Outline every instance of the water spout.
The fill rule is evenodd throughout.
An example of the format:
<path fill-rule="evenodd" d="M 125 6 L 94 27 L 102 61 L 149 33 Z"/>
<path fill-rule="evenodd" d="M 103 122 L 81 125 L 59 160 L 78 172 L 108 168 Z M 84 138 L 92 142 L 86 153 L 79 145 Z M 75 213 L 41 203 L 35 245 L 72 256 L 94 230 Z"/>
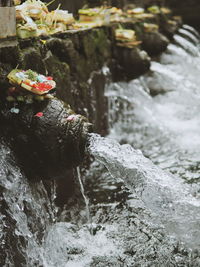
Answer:
<path fill-rule="evenodd" d="M 148 159 L 142 155 L 141 151 L 133 149 L 130 145 L 121 145 L 111 139 L 103 138 L 97 135 L 91 134 L 89 150 L 92 155 L 99 161 L 104 164 L 112 176 L 116 179 L 122 179 L 125 183 L 144 203 L 146 207 L 153 214 L 153 218 L 154 223 L 160 223 L 164 225 L 167 231 L 172 235 L 178 236 L 181 240 L 187 242 L 191 247 L 199 245 L 200 213 L 200 202 L 191 195 L 189 187 L 181 181 L 181 179 L 163 171 L 156 166 Z"/>
<path fill-rule="evenodd" d="M 84 157 L 84 153 L 87 134 L 91 127 L 86 118 L 73 112 L 70 107 L 63 102 L 55 98 L 52 99 L 47 99 L 41 102 L 36 102 L 32 104 L 18 104 L 17 108 L 19 112 L 18 114 L 12 113 L 12 108 L 9 103 L 1 110 L 2 118 L 2 123 L 5 134 L 11 143 L 23 169 L 28 177 L 34 179 L 54 179 L 65 176 L 67 169 L 72 168 L 80 164 Z"/>

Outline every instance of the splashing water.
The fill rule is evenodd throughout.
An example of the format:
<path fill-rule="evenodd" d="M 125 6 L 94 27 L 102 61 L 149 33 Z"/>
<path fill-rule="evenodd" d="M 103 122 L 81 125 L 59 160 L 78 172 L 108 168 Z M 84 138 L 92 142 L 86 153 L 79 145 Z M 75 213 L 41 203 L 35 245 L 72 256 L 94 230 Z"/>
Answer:
<path fill-rule="evenodd" d="M 186 26 L 179 31 L 186 37 L 178 35 L 174 38 L 177 44 L 170 44 L 166 52 L 161 57 L 161 63 L 152 62 L 150 73 L 129 83 L 123 83 L 111 84 L 108 88 L 106 94 L 109 100 L 110 111 L 109 118 L 111 128 L 109 137 L 121 143 L 128 143 L 139 149 L 155 163 L 169 172 L 164 172 L 149 161 L 138 151 L 127 145 L 120 146 L 113 141 L 97 137 L 93 137 L 90 149 L 93 155 L 104 164 L 115 178 L 122 178 L 129 187 L 136 192 L 145 205 L 154 215 L 157 221 L 161 221 L 169 233 L 183 240 L 191 247 L 199 247 L 199 240 L 198 233 L 200 229 L 199 218 L 199 186 L 198 182 L 200 178 L 199 169 L 200 158 L 199 154 L 200 140 L 199 136 L 200 128 L 199 105 L 200 98 L 199 83 L 199 68 L 200 64 L 199 48 L 186 38 L 193 39 L 197 43 L 198 34 Z M 152 98 L 148 92 L 155 94 L 162 93 Z"/>
<path fill-rule="evenodd" d="M 39 266 L 43 260 L 43 254 L 42 239 L 46 230 L 50 224 L 54 222 L 56 209 L 53 205 L 47 194 L 47 192 L 42 182 L 34 183 L 35 184 L 29 183 L 16 165 L 14 158 L 10 149 L 3 141 L 0 145 L 0 193 L 1 202 L 0 213 L 1 220 L 0 225 L 1 232 L 0 237 L 0 242 L 2 249 L 0 252 L 0 258 L 1 266 Z M 55 194 L 52 191 L 52 202 Z"/>
<path fill-rule="evenodd" d="M 178 33 L 186 37 L 186 38 L 190 38 L 188 39 L 194 43 L 194 44 L 199 45 L 199 41 L 198 37 L 195 36 L 195 35 L 183 28 L 182 28 L 180 29 L 179 29 Z"/>
<path fill-rule="evenodd" d="M 195 247 L 199 245 L 200 235 L 200 201 L 196 200 L 190 193 L 189 188 L 178 178 L 164 172 L 153 164 L 153 163 L 142 155 L 141 151 L 135 150 L 129 145 L 120 145 L 112 139 L 104 138 L 97 135 L 92 135 L 90 139 L 90 145 L 89 149 L 92 155 L 106 166 L 113 177 L 123 179 L 130 189 L 134 190 L 139 198 L 144 202 L 146 207 L 155 215 L 154 222 L 158 222 L 163 223 L 167 230 L 172 234 L 176 234 L 189 244 Z"/>
<path fill-rule="evenodd" d="M 173 37 L 176 43 L 183 48 L 189 53 L 194 56 L 199 56 L 200 54 L 198 47 L 190 41 L 181 36 L 177 34 Z"/>
<path fill-rule="evenodd" d="M 145 155 L 149 157 L 157 164 L 161 167 L 179 175 L 190 183 L 194 181 L 198 182 L 199 177 L 198 166 L 200 161 L 199 150 L 200 139 L 199 134 L 200 129 L 199 106 L 200 95 L 199 86 L 200 81 L 199 76 L 200 57 L 194 57 L 185 52 L 182 48 L 173 44 L 170 44 L 166 53 L 161 56 L 161 63 L 152 62 L 151 73 L 139 79 L 133 81 L 128 84 L 113 84 L 108 88 L 107 93 L 112 110 L 110 110 L 110 120 L 112 128 L 110 135 L 121 143 L 129 143 L 142 150 Z M 152 98 L 148 92 L 157 92 L 162 94 Z M 195 185 L 197 194 L 199 185 Z"/>
<path fill-rule="evenodd" d="M 160 58 L 160 63 L 152 61 L 150 73 L 128 83 L 115 83 L 108 86 L 106 93 L 109 103 L 109 115 L 110 133 L 109 138 L 103 138 L 96 135 L 91 135 L 89 149 L 99 162 L 95 160 L 84 178 L 85 183 L 83 188 L 79 168 L 77 172 L 83 198 L 88 195 L 90 202 L 90 219 L 88 214 L 87 224 L 81 217 L 85 217 L 85 208 L 73 206 L 68 210 L 63 210 L 62 216 L 58 217 L 57 209 L 54 204 L 55 194 L 55 185 L 50 195 L 46 190 L 42 182 L 34 183 L 28 182 L 16 164 L 9 147 L 2 142 L 0 146 L 0 196 L 3 202 L 0 211 L 0 241 L 2 249 L 0 253 L 0 261 L 4 262 L 3 266 L 81 267 L 124 266 L 128 267 L 137 266 L 147 267 L 152 266 L 166 267 L 177 266 L 200 266 L 199 232 L 200 228 L 200 193 L 199 176 L 200 155 L 199 150 L 200 140 L 199 136 L 200 128 L 199 107 L 200 93 L 199 89 L 200 79 L 199 35 L 191 26 L 184 25 L 175 38 L 175 43 L 169 45 L 167 51 Z M 88 227 L 90 221 L 96 222 L 92 224 L 93 235 L 89 234 Z M 87 208 L 88 202 L 87 197 L 85 203 Z"/>

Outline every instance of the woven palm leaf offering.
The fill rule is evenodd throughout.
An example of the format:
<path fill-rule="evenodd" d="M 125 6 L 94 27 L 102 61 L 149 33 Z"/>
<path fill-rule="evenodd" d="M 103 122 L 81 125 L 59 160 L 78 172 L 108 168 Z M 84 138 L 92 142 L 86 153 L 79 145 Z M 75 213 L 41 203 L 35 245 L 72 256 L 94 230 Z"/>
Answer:
<path fill-rule="evenodd" d="M 89 25 L 89 23 L 91 23 L 91 27 L 95 27 L 102 26 L 105 22 L 105 15 L 106 17 L 105 9 L 106 11 L 105 7 L 95 7 L 97 8 L 81 9 L 78 11 L 79 17 L 79 23 L 80 23 L 84 24 Z"/>
<path fill-rule="evenodd" d="M 58 10 L 51 11 L 51 12 L 47 14 L 46 19 L 47 22 L 49 20 L 51 24 L 52 21 L 61 22 L 67 25 L 71 25 L 75 21 L 72 14 L 67 11 L 68 10 L 64 10 L 56 9 Z"/>
<path fill-rule="evenodd" d="M 131 15 L 136 15 L 143 14 L 144 13 L 144 9 L 139 7 L 137 8 L 129 9 L 128 8 L 127 13 Z"/>
<path fill-rule="evenodd" d="M 159 28 L 160 27 L 156 24 L 149 23 L 145 23 L 143 24 L 144 28 L 144 31 L 148 33 L 155 32 L 157 32 Z"/>
<path fill-rule="evenodd" d="M 70 13 L 66 10 L 61 10 L 60 11 L 59 6 L 56 10 L 52 11 L 46 15 L 45 22 L 47 26 L 48 24 L 49 29 L 49 33 L 52 34 L 60 32 L 63 32 L 67 30 L 75 23 L 75 18 L 74 20 L 73 14 Z"/>
<path fill-rule="evenodd" d="M 52 77 L 47 77 L 43 75 L 37 73 L 29 69 L 30 70 L 23 71 L 25 70 L 14 69 L 9 73 L 7 77 L 8 77 L 10 83 L 15 86 L 20 87 L 32 93 L 39 95 L 44 95 L 48 93 L 48 92 L 56 87 L 56 84 Z"/>
<path fill-rule="evenodd" d="M 26 20 L 26 17 L 29 17 L 35 20 L 40 19 L 46 18 L 45 17 L 48 12 L 49 12 L 47 7 L 42 1 L 38 0 L 27 0 L 27 1 L 20 5 L 17 5 L 16 8 L 16 18 L 18 21 L 22 20 Z"/>
<path fill-rule="evenodd" d="M 37 31 L 37 25 L 36 27 L 35 23 L 24 23 L 22 24 L 17 24 L 17 36 L 22 39 L 29 38 L 37 37 L 38 36 Z"/>
<path fill-rule="evenodd" d="M 158 6 L 154 5 L 149 7 L 148 8 L 147 10 L 151 13 L 154 14 L 160 14 L 160 8 Z"/>
<path fill-rule="evenodd" d="M 127 47 L 128 48 L 132 48 L 140 44 L 142 42 L 137 40 L 136 35 L 134 30 L 124 29 L 116 29 L 115 32 L 115 38 L 117 42 L 117 46 Z"/>
<path fill-rule="evenodd" d="M 145 10 L 143 8 L 137 7 L 139 8 L 129 9 L 127 11 L 127 17 L 132 18 L 134 18 L 139 20 L 150 19 L 154 18 L 154 15 L 149 13 L 145 13 Z"/>
<path fill-rule="evenodd" d="M 22 39 L 36 37 L 43 35 L 47 35 L 67 31 L 75 21 L 73 15 L 66 10 L 60 10 L 60 4 L 56 10 L 49 12 L 48 7 L 49 4 L 46 4 L 39 0 L 28 0 L 20 5 L 16 6 L 17 31 L 17 36 Z"/>
<path fill-rule="evenodd" d="M 122 9 L 116 7 L 112 7 L 107 9 L 110 14 L 110 22 L 119 22 L 123 20 L 123 13 Z"/>
<path fill-rule="evenodd" d="M 161 7 L 160 10 L 163 14 L 167 15 L 172 13 L 172 12 L 169 8 L 165 7 Z"/>
<path fill-rule="evenodd" d="M 38 0 L 28 0 L 21 5 L 17 5 L 16 8 L 17 31 L 17 36 L 22 39 L 36 37 L 42 35 L 47 35 L 49 34 L 49 30 L 47 26 L 44 21 L 46 17 L 46 16 L 49 12 L 47 7 L 42 1 Z"/>
<path fill-rule="evenodd" d="M 79 16 L 79 20 L 83 22 L 93 22 L 99 19 L 102 19 L 102 13 L 101 15 L 102 8 L 98 7 L 98 8 L 81 9 L 80 8 L 78 12 Z"/>
<path fill-rule="evenodd" d="M 96 22 L 80 22 L 76 21 L 72 26 L 71 29 L 74 30 L 87 29 L 96 28 L 94 27 L 99 27 L 100 25 Z"/>

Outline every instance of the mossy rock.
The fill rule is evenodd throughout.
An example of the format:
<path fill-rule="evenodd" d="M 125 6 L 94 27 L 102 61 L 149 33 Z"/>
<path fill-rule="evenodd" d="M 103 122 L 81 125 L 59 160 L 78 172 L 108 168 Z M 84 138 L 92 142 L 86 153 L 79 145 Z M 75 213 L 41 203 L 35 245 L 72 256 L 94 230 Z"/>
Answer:
<path fill-rule="evenodd" d="M 68 170 L 79 164 L 83 159 L 87 133 L 90 126 L 85 118 L 79 115 L 75 115 L 70 106 L 55 98 L 51 99 L 46 99 L 41 102 L 35 101 L 31 104 L 21 103 L 5 103 L 5 104 L 1 111 L 1 117 L 3 122 L 6 138 L 10 141 L 17 158 L 22 168 L 25 172 L 28 178 L 49 179 L 64 178 Z M 12 107 L 18 108 L 19 112 L 15 113 L 11 112 Z M 74 115 L 72 118 L 68 119 L 70 115 Z"/>
<path fill-rule="evenodd" d="M 88 34 L 86 34 L 83 36 L 82 43 L 84 51 L 85 57 L 88 59 L 95 56 L 96 48 L 95 36 L 94 36 L 93 32 L 88 32 Z"/>
<path fill-rule="evenodd" d="M 161 53 L 165 51 L 169 43 L 169 40 L 162 34 L 158 32 L 151 32 L 149 33 L 144 33 L 142 37 L 142 45 L 141 45 L 144 50 L 151 56 L 155 56 L 160 54 Z"/>
<path fill-rule="evenodd" d="M 20 64 L 20 68 L 25 69 L 23 70 L 31 69 L 37 72 L 45 75 L 46 73 L 45 65 L 44 64 L 42 60 L 42 56 L 38 47 L 34 48 L 35 47 L 28 47 L 30 48 L 23 49 L 21 52 Z"/>
<path fill-rule="evenodd" d="M 88 62 L 85 58 L 84 56 L 80 55 L 79 56 L 77 63 L 77 80 L 82 81 L 86 81 L 88 80 L 91 73 L 91 66 L 88 66 L 89 63 Z"/>
<path fill-rule="evenodd" d="M 10 85 L 7 78 L 8 73 L 14 68 L 9 64 L 4 63 L 0 63 L 0 95 L 4 94 L 6 89 L 10 86 Z"/>
<path fill-rule="evenodd" d="M 63 62 L 59 61 L 59 59 L 55 56 L 49 51 L 48 51 L 44 60 L 45 67 L 48 73 L 48 75 L 52 76 L 56 82 L 56 93 L 58 97 L 73 106 L 73 101 L 71 89 L 72 89 L 71 85 L 70 76 L 70 69 L 68 64 Z"/>
<path fill-rule="evenodd" d="M 79 55 L 75 49 L 72 40 L 68 38 L 63 40 L 58 38 L 52 38 L 47 41 L 46 46 L 52 53 L 54 55 L 62 62 L 69 64 L 72 71 L 76 71 L 77 65 L 77 63 Z"/>
<path fill-rule="evenodd" d="M 116 47 L 114 53 L 116 62 L 115 64 L 116 66 L 114 80 L 118 80 L 117 81 L 125 79 L 126 80 L 130 80 L 136 78 L 141 75 L 148 71 L 150 67 L 150 59 L 146 52 L 142 51 L 138 48 L 131 48 L 133 49 L 122 47 Z"/>
<path fill-rule="evenodd" d="M 102 64 L 107 60 L 110 59 L 112 53 L 111 48 L 111 41 L 109 39 L 110 35 L 108 38 L 108 33 L 107 33 L 105 28 L 101 28 L 103 29 L 98 29 L 94 30 L 94 39 L 96 50 L 97 55 L 99 64 Z M 103 60 L 104 62 L 102 62 Z"/>
<path fill-rule="evenodd" d="M 1 63 L 9 64 L 10 65 L 14 68 L 16 67 L 19 61 L 20 55 L 20 50 L 18 45 L 9 45 L 8 43 L 8 46 L 0 48 L 0 55 Z"/>

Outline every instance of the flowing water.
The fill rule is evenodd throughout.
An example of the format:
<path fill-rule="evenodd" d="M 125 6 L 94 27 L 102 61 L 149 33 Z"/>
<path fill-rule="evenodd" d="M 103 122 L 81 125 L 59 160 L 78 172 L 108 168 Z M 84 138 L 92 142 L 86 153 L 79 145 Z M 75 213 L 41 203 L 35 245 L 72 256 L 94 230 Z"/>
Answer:
<path fill-rule="evenodd" d="M 103 163 L 114 178 L 120 178 L 127 186 L 142 202 L 151 215 L 151 222 L 163 225 L 164 231 L 167 235 L 185 243 L 186 247 L 199 249 L 200 243 L 200 220 L 199 216 L 200 208 L 199 188 L 200 172 L 200 118 L 199 114 L 200 92 L 199 85 L 200 59 L 199 38 L 198 33 L 185 25 L 174 37 L 174 44 L 169 45 L 167 51 L 163 54 L 158 62 L 151 62 L 151 72 L 146 75 L 128 83 L 115 83 L 108 86 L 106 94 L 109 100 L 110 140 L 96 136 L 92 136 L 90 150 L 97 160 Z M 152 98 L 150 93 L 154 94 Z"/>
<path fill-rule="evenodd" d="M 1 266 L 40 266 L 43 259 L 44 250 L 42 244 L 43 236 L 48 228 L 55 220 L 56 207 L 53 205 L 55 194 L 55 192 L 51 192 L 51 197 L 49 198 L 46 190 L 42 182 L 34 183 L 29 183 L 21 172 L 19 168 L 15 167 L 17 164 L 8 145 L 1 139 L 0 148 L 0 196 L 1 202 L 0 211 L 1 211 L 0 215 L 1 219 L 0 224 L 0 242 L 1 246 L 0 255 Z"/>
<path fill-rule="evenodd" d="M 159 62 L 152 61 L 150 73 L 128 83 L 111 83 L 106 90 L 109 103 L 109 116 L 110 134 L 106 139 L 92 133 L 89 139 L 90 143 L 88 149 L 95 158 L 89 169 L 82 178 L 78 168 L 78 179 L 80 186 L 80 193 L 77 201 L 70 208 L 66 207 L 59 213 L 54 203 L 55 195 L 55 186 L 51 185 L 52 191 L 47 193 L 43 182 L 28 183 L 25 177 L 16 166 L 15 160 L 7 144 L 1 139 L 0 153 L 1 177 L 0 186 L 2 204 L 1 208 L 0 237 L 1 248 L 0 259 L 4 259 L 2 266 L 86 267 L 131 266 L 143 267 L 200 266 L 200 136 L 200 107 L 200 75 L 200 41 L 198 33 L 189 26 L 185 25 L 174 38 L 174 43 L 169 45 L 167 51 L 160 57 Z M 88 200 L 90 200 L 90 210 Z M 92 235 L 88 229 L 92 230 Z"/>
<path fill-rule="evenodd" d="M 87 222 L 91 224 L 90 225 L 89 230 L 92 235 L 93 233 L 92 227 L 93 229 L 92 223 L 92 219 L 90 213 L 89 199 L 87 197 L 85 193 L 85 191 L 83 183 L 81 178 L 81 174 L 80 167 L 77 167 L 77 175 L 80 187 L 80 190 L 83 197 L 83 199 L 85 203 L 86 212 Z"/>

